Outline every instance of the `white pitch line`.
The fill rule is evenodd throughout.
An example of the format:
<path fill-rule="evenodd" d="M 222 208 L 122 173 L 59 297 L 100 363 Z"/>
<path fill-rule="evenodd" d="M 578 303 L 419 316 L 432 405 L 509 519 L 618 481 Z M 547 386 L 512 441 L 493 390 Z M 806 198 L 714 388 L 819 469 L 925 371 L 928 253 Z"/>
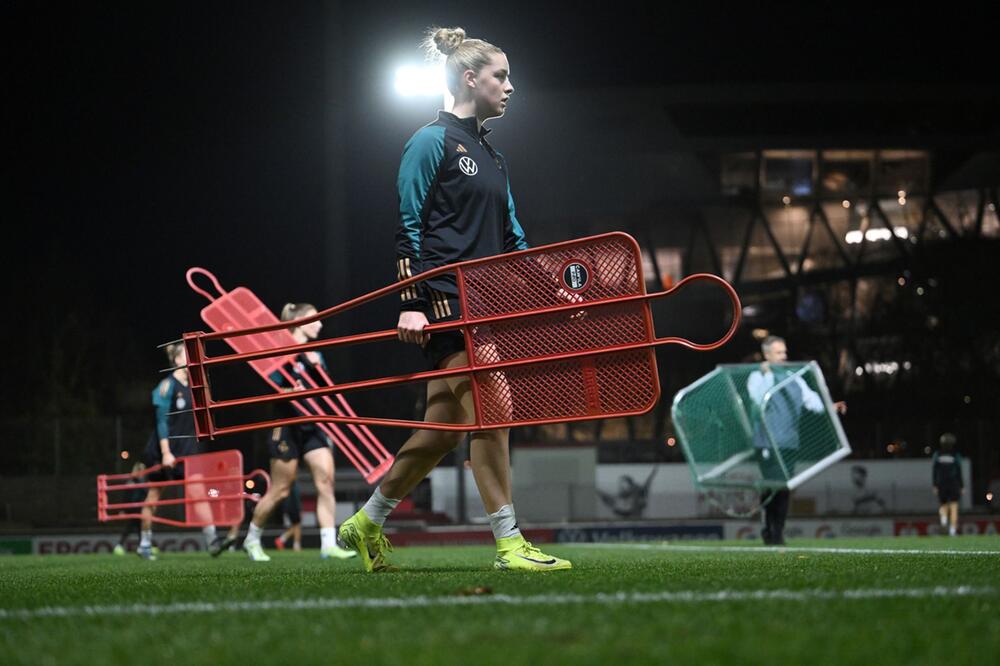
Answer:
<path fill-rule="evenodd" d="M 355 608 L 397 609 L 491 605 L 527 606 L 532 605 L 551 605 L 678 603 L 761 601 L 861 600 L 895 598 L 967 597 L 997 594 L 996 588 L 965 586 L 947 587 L 940 586 L 925 588 L 864 588 L 849 590 L 804 589 L 750 590 L 632 592 L 622 591 L 609 593 L 518 596 L 505 594 L 466 596 L 359 598 L 323 598 L 292 600 L 271 600 L 236 602 L 188 602 L 165 604 L 133 604 L 98 606 L 48 607 L 29 609 L 0 609 L 0 620 L 25 620 L 48 618 L 124 616 L 152 616 L 203 613 L 350 609 Z"/>
<path fill-rule="evenodd" d="M 770 554 L 784 552 L 827 553 L 834 554 L 941 555 L 978 556 L 991 556 L 1000 557 L 1000 550 L 968 550 L 946 549 L 931 550 L 915 549 L 894 549 L 784 546 L 761 547 L 757 546 L 714 546 L 674 545 L 667 543 L 573 543 L 559 545 L 569 545 L 580 548 L 599 548 L 704 552 L 741 552 L 761 554 Z"/>

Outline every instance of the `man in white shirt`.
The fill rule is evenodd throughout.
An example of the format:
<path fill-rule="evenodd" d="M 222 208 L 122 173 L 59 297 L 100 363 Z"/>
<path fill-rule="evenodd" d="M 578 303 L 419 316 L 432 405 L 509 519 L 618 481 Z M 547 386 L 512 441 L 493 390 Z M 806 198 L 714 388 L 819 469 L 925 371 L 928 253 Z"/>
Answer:
<path fill-rule="evenodd" d="M 754 424 L 754 443 L 758 450 L 760 469 L 765 480 L 785 479 L 779 462 L 771 449 L 771 441 L 776 448 L 793 449 L 799 446 L 798 421 L 803 409 L 815 413 L 822 413 L 826 409 L 822 399 L 799 375 L 778 394 L 772 395 L 767 415 L 767 431 L 772 438 L 769 442 L 764 426 L 765 415 L 761 412 L 765 395 L 768 391 L 791 375 L 791 371 L 777 365 L 787 362 L 787 346 L 785 340 L 777 336 L 769 336 L 762 342 L 762 351 L 765 361 L 749 375 L 747 382 L 747 392 L 758 409 L 758 416 Z M 762 493 L 761 502 L 765 504 L 762 537 L 766 545 L 784 545 L 783 530 L 789 507 L 790 492 L 786 487 L 779 490 L 767 489 Z M 846 413 L 846 402 L 836 402 L 833 407 L 841 414 Z"/>

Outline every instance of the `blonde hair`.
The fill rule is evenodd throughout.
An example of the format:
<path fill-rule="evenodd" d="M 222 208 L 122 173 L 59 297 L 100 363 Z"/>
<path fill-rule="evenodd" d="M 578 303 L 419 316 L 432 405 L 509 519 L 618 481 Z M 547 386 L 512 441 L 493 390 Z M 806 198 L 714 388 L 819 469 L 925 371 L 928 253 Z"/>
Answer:
<path fill-rule="evenodd" d="M 317 311 L 314 305 L 307 303 L 286 303 L 282 309 L 280 317 L 281 321 L 288 321 L 300 318 L 309 310 Z M 291 329 L 298 328 L 296 327 L 291 327 Z"/>
<path fill-rule="evenodd" d="M 177 354 L 185 348 L 182 342 L 168 344 L 165 348 L 165 353 L 169 361 L 172 365 L 175 364 L 175 361 Z"/>
<path fill-rule="evenodd" d="M 446 86 L 453 96 L 458 96 L 463 73 L 468 69 L 478 73 L 491 59 L 494 54 L 504 54 L 499 47 L 480 39 L 467 39 L 463 27 L 445 28 L 434 27 L 429 29 L 423 42 L 423 47 L 430 59 L 445 58 Z"/>

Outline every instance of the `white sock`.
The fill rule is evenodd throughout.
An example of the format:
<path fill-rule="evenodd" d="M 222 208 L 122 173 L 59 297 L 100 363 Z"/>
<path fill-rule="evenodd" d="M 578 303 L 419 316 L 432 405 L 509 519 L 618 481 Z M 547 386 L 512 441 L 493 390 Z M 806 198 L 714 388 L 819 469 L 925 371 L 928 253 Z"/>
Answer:
<path fill-rule="evenodd" d="M 363 507 L 365 513 L 371 521 L 380 526 L 384 525 L 386 519 L 393 509 L 398 505 L 401 500 L 386 498 L 377 487 L 371 497 Z"/>
<path fill-rule="evenodd" d="M 942 527 L 946 527 L 947 525 L 947 520 L 946 516 L 942 514 L 941 516 L 940 514 L 940 522 Z"/>
<path fill-rule="evenodd" d="M 949 535 L 952 536 L 956 536 L 957 532 L 957 529 L 955 525 L 951 525 L 949 528 Z"/>
<path fill-rule="evenodd" d="M 511 505 L 503 505 L 497 512 L 488 514 L 491 526 L 495 539 L 505 538 L 517 536 L 521 534 L 516 521 L 514 511 Z"/>
<path fill-rule="evenodd" d="M 140 541 L 140 548 L 144 548 L 151 547 L 152 543 L 152 530 L 141 530 Z"/>
<path fill-rule="evenodd" d="M 210 525 L 202 528 L 202 532 L 204 536 L 206 544 L 206 547 L 210 547 L 216 537 L 216 529 L 214 525 Z"/>
<path fill-rule="evenodd" d="M 336 528 L 332 527 L 328 528 L 320 528 L 321 544 L 321 549 L 326 550 L 334 547 L 337 545 L 336 540 Z"/>
<path fill-rule="evenodd" d="M 262 535 L 263 529 L 252 522 L 250 522 L 248 529 L 247 535 L 244 540 L 245 545 L 246 544 L 260 543 L 260 539 Z"/>

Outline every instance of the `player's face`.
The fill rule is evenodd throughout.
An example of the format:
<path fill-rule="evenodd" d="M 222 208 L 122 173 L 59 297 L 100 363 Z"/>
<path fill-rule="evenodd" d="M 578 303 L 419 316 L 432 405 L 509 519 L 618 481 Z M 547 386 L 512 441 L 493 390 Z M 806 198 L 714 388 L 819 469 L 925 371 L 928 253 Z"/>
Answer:
<path fill-rule="evenodd" d="M 315 321 L 301 326 L 301 329 L 305 335 L 309 340 L 315 340 L 318 336 L 322 328 L 322 321 Z M 302 313 L 301 317 L 307 317 L 316 314 L 316 309 L 311 309 Z"/>
<path fill-rule="evenodd" d="M 776 341 L 769 346 L 764 352 L 765 360 L 771 363 L 784 363 L 787 359 L 787 348 L 785 343 L 780 341 Z"/>
<path fill-rule="evenodd" d="M 181 367 L 186 365 L 186 350 L 182 345 L 175 354 L 174 357 L 174 367 Z"/>
<path fill-rule="evenodd" d="M 508 100 L 514 90 L 510 78 L 508 61 L 505 55 L 501 53 L 495 53 L 487 64 L 480 69 L 475 78 L 474 98 L 476 102 L 477 116 L 482 119 L 499 117 L 504 114 Z"/>

